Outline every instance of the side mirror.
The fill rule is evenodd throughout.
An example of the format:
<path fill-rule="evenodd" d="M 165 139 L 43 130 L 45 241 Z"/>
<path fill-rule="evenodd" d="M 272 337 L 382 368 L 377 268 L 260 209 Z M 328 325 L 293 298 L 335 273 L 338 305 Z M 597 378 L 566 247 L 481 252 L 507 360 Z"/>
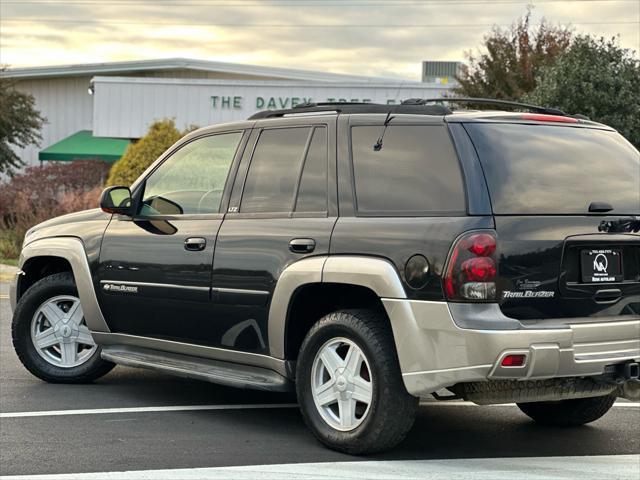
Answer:
<path fill-rule="evenodd" d="M 149 202 L 149 206 L 151 211 L 151 215 L 179 215 L 183 214 L 183 210 L 181 206 L 175 202 L 165 198 L 158 196 L 153 198 Z"/>
<path fill-rule="evenodd" d="M 100 199 L 100 208 L 107 213 L 115 214 L 132 215 L 132 200 L 130 188 L 123 186 L 113 186 L 105 189 L 102 193 Z"/>

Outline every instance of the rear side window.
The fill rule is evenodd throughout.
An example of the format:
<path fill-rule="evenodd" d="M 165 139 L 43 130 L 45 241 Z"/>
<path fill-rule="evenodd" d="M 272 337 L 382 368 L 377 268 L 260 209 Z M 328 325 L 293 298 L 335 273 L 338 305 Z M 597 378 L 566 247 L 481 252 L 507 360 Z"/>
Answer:
<path fill-rule="evenodd" d="M 261 132 L 250 165 L 244 188 L 240 209 L 241 213 L 282 212 L 291 212 L 299 175 L 299 171 L 311 129 L 312 128 L 288 128 L 265 130 Z"/>
<path fill-rule="evenodd" d="M 357 207 L 359 214 L 372 215 L 426 215 L 440 213 L 462 213 L 466 211 L 466 204 L 462 176 L 458 160 L 445 127 L 425 125 L 416 126 L 396 125 L 390 124 L 386 130 L 382 149 L 374 152 L 374 145 L 382 132 L 383 126 L 352 126 L 352 151 Z"/>
<path fill-rule="evenodd" d="M 295 210 L 297 212 L 327 212 L 327 184 L 328 180 L 327 175 L 328 159 L 327 136 L 327 130 L 323 127 L 314 128 L 314 132 L 304 164 L 299 187 Z"/>
<path fill-rule="evenodd" d="M 489 188 L 494 214 L 587 214 L 591 202 L 606 202 L 613 207 L 611 214 L 640 214 L 640 154 L 617 132 L 596 129 L 542 125 L 474 123 L 465 125 L 478 152 Z"/>

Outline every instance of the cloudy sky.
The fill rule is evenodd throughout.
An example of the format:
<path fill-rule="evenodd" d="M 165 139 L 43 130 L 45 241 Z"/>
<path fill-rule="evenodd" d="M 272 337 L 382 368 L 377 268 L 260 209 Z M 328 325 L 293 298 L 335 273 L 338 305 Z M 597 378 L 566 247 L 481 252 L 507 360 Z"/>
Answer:
<path fill-rule="evenodd" d="M 534 24 L 543 17 L 554 23 L 573 26 L 576 31 L 609 37 L 619 35 L 622 46 L 640 51 L 640 0 L 406 0 L 0 0 L 0 62 L 14 67 L 174 57 L 183 57 L 366 75 L 419 79 L 421 60 L 463 60 L 465 51 L 477 48 L 492 25 L 506 26 L 525 12 L 528 4 L 534 4 Z"/>

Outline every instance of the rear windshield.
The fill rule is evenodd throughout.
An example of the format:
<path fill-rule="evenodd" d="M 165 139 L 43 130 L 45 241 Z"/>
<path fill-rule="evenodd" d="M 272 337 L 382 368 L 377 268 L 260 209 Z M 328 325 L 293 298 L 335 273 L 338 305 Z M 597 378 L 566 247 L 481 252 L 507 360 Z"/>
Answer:
<path fill-rule="evenodd" d="M 465 125 L 478 152 L 488 185 L 494 214 L 587 214 L 591 202 L 606 202 L 614 208 L 609 214 L 627 215 L 640 213 L 640 154 L 618 133 L 597 129 L 540 125 L 471 123 Z"/>

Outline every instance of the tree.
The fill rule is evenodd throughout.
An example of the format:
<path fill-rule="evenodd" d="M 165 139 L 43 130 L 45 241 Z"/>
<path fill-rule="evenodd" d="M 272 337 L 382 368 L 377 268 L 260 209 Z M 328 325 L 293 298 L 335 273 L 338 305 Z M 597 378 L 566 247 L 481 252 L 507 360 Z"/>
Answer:
<path fill-rule="evenodd" d="M 525 97 L 527 101 L 538 104 L 552 106 L 567 112 L 583 114 L 595 121 L 602 122 L 615 128 L 639 149 L 640 147 L 640 59 L 630 50 L 621 48 L 615 39 L 594 38 L 589 36 L 578 36 L 568 51 L 561 56 L 555 64 L 542 71 L 536 89 Z"/>
<path fill-rule="evenodd" d="M 496 27 L 484 39 L 485 52 L 476 56 L 470 51 L 466 53 L 469 65 L 463 66 L 457 78 L 460 85 L 453 90 L 456 95 L 467 97 L 478 97 L 517 100 L 535 88 L 538 75 L 541 69 L 553 64 L 557 59 L 570 45 L 572 33 L 570 29 L 551 25 L 543 19 L 537 27 L 531 26 L 531 8 L 524 17 L 520 18 L 507 29 Z"/>
<path fill-rule="evenodd" d="M 129 146 L 122 157 L 112 166 L 106 185 L 131 185 L 146 169 L 150 165 L 163 153 L 172 145 L 181 138 L 183 134 L 177 129 L 173 120 L 164 120 L 153 123 L 150 127 L 146 135 L 137 142 Z"/>
<path fill-rule="evenodd" d="M 38 145 L 41 138 L 40 131 L 45 120 L 35 108 L 35 98 L 31 95 L 18 91 L 13 80 L 0 75 L 0 173 L 11 174 L 18 168 L 25 164 L 15 152 L 11 146 L 22 148 L 32 144 Z M 0 74 L 5 71 L 7 67 L 0 67 Z"/>

